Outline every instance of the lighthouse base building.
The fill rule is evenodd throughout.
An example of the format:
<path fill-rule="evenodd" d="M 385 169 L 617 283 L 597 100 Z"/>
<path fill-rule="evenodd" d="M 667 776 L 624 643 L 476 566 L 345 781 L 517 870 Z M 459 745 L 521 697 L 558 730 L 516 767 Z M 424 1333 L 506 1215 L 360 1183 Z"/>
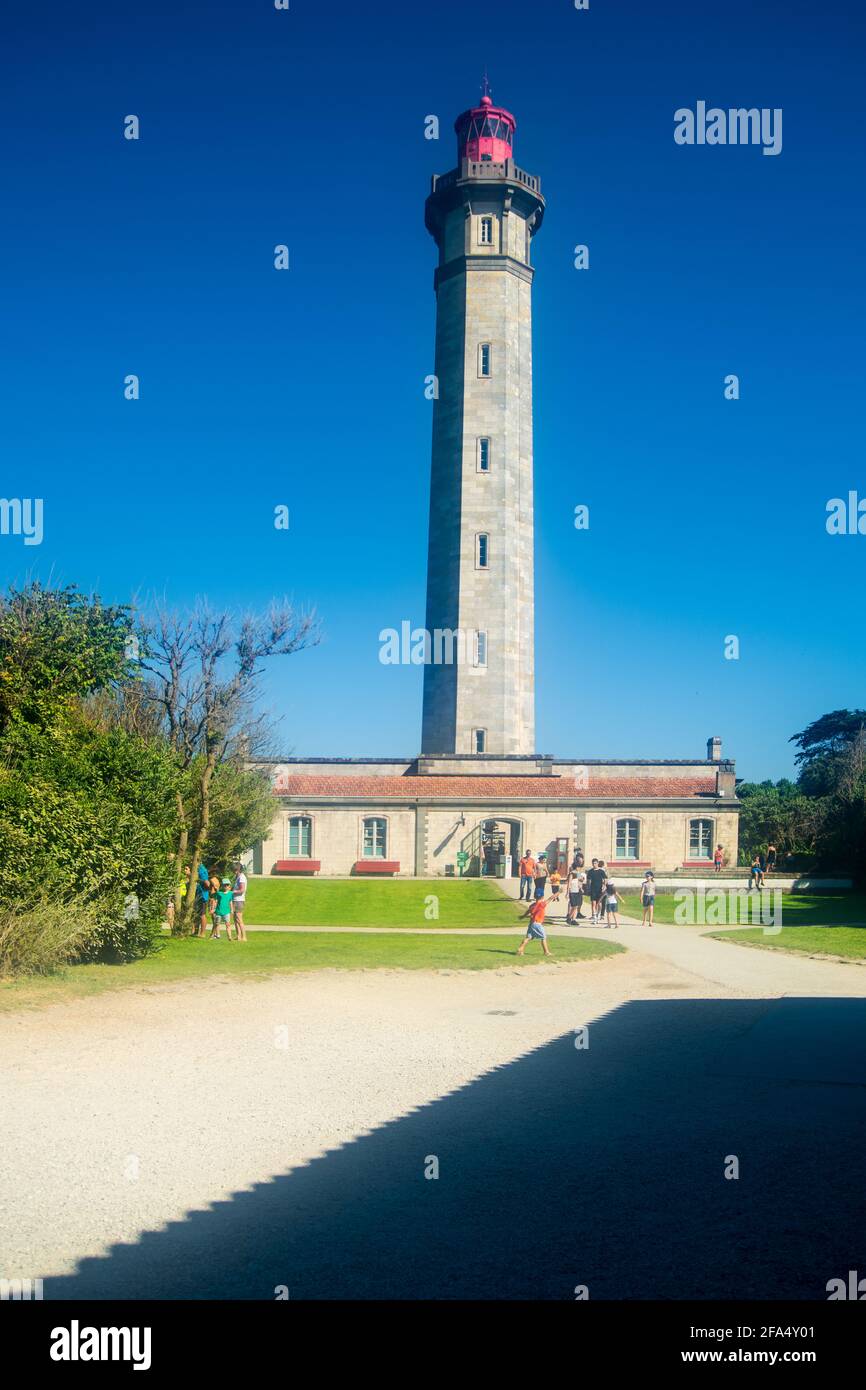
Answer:
<path fill-rule="evenodd" d="M 457 167 L 433 179 L 424 219 L 437 248 L 435 361 L 426 624 L 432 659 L 425 663 L 421 755 L 403 759 L 274 758 L 261 764 L 271 778 L 276 808 L 271 835 L 251 852 L 254 873 L 312 875 L 517 875 L 522 852 L 547 853 L 551 864 L 566 869 L 576 848 L 613 866 L 618 878 L 650 868 L 661 873 L 706 869 L 720 844 L 727 864 L 736 864 L 738 811 L 733 763 L 722 758 L 720 739 L 709 740 L 706 759 L 621 761 L 543 757 L 534 752 L 534 573 L 531 250 L 546 211 L 540 180 L 513 161 L 515 117 L 493 103 L 486 88 L 479 104 L 457 118 Z M 456 638 L 457 659 L 436 644 L 435 634 Z"/>
<path fill-rule="evenodd" d="M 271 836 L 253 850 L 251 869 L 256 874 L 439 876 L 516 876 L 522 851 L 546 852 L 552 865 L 566 869 L 578 847 L 587 858 L 602 857 L 622 879 L 651 867 L 658 874 L 709 870 L 716 845 L 723 845 L 727 864 L 736 864 L 738 811 L 733 763 L 722 758 L 719 739 L 711 739 L 706 760 L 578 761 L 543 757 L 422 756 L 415 759 L 289 759 L 267 765 L 276 804 Z"/>

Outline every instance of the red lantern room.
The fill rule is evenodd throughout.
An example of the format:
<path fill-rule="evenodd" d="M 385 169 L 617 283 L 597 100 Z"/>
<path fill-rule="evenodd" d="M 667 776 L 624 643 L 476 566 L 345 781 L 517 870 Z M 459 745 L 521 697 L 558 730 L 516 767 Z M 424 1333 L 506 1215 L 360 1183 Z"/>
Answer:
<path fill-rule="evenodd" d="M 455 123 L 458 142 L 458 167 L 463 158 L 473 161 L 501 163 L 513 157 L 513 141 L 516 124 L 515 117 L 505 109 L 494 106 L 489 93 L 488 84 L 485 77 L 484 93 L 478 106 L 461 114 Z"/>

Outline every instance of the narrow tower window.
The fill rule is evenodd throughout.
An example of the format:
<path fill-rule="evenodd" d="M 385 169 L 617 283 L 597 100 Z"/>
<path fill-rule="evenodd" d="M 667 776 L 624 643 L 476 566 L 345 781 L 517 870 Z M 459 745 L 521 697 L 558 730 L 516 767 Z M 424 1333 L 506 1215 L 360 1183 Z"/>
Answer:
<path fill-rule="evenodd" d="M 481 245 L 493 245 L 493 218 L 486 216 L 480 219 L 480 229 L 479 240 Z"/>
<path fill-rule="evenodd" d="M 489 560 L 489 537 L 487 533 L 479 533 L 476 537 L 476 567 L 482 569 L 488 568 Z"/>
<path fill-rule="evenodd" d="M 479 667 L 487 667 L 487 631 L 478 631 L 476 634 L 476 659 L 475 664 Z"/>
<path fill-rule="evenodd" d="M 479 376 L 483 378 L 489 378 L 491 374 L 492 352 L 490 343 L 482 343 L 479 347 L 479 363 L 478 368 Z"/>
<path fill-rule="evenodd" d="M 486 730 L 482 729 L 476 729 L 473 731 L 474 753 L 484 753 L 486 750 Z"/>
<path fill-rule="evenodd" d="M 481 437 L 478 441 L 478 471 L 487 474 L 490 470 L 491 442 L 489 437 Z"/>

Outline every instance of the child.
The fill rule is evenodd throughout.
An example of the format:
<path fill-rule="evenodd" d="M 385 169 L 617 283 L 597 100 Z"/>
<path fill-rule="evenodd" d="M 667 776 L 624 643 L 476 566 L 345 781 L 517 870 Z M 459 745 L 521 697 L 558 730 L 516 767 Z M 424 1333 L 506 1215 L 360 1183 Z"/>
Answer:
<path fill-rule="evenodd" d="M 227 878 L 223 878 L 215 894 L 213 921 L 211 937 L 219 940 L 220 934 L 220 927 L 224 924 L 227 940 L 232 940 L 230 926 L 233 895 L 231 881 Z"/>
<path fill-rule="evenodd" d="M 559 903 L 560 899 L 561 879 L 561 875 L 558 869 L 553 869 L 549 875 L 549 879 L 551 891 L 551 903 Z"/>
<path fill-rule="evenodd" d="M 718 845 L 714 853 L 714 868 L 716 873 L 720 873 L 722 869 L 723 863 L 724 853 L 722 845 Z"/>
<path fill-rule="evenodd" d="M 543 925 L 547 905 L 543 896 L 536 899 L 522 916 L 531 918 L 526 935 L 517 952 L 518 956 L 523 956 L 527 945 L 530 940 L 540 940 L 545 956 L 550 957 L 551 953 L 547 944 L 545 930 Z"/>
<path fill-rule="evenodd" d="M 605 904 L 608 929 L 611 925 L 611 918 L 613 918 L 613 924 L 616 929 L 619 925 L 617 916 L 619 905 L 618 896 L 613 882 L 607 881 L 605 891 Z"/>
<path fill-rule="evenodd" d="M 654 906 L 656 887 L 653 874 L 647 870 L 641 890 L 641 899 L 643 910 L 642 925 L 647 925 L 647 918 L 650 926 L 653 924 Z"/>
<path fill-rule="evenodd" d="M 583 920 L 583 915 L 581 911 L 583 899 L 586 876 L 585 872 L 582 868 L 577 866 L 575 861 L 569 872 L 567 883 L 568 907 L 567 921 L 572 924 L 578 919 Z"/>
<path fill-rule="evenodd" d="M 549 871 L 545 853 L 541 853 L 538 857 L 535 873 L 535 896 L 536 900 L 544 898 Z"/>

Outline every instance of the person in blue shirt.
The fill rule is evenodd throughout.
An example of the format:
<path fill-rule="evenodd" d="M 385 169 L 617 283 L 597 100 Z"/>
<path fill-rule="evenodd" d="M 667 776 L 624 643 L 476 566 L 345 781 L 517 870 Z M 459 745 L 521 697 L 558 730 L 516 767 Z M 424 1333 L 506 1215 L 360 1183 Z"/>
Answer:
<path fill-rule="evenodd" d="M 202 862 L 197 868 L 196 899 L 196 910 L 199 915 L 199 924 L 196 935 L 203 938 L 206 934 L 207 921 L 209 913 L 209 875 L 207 867 Z"/>

